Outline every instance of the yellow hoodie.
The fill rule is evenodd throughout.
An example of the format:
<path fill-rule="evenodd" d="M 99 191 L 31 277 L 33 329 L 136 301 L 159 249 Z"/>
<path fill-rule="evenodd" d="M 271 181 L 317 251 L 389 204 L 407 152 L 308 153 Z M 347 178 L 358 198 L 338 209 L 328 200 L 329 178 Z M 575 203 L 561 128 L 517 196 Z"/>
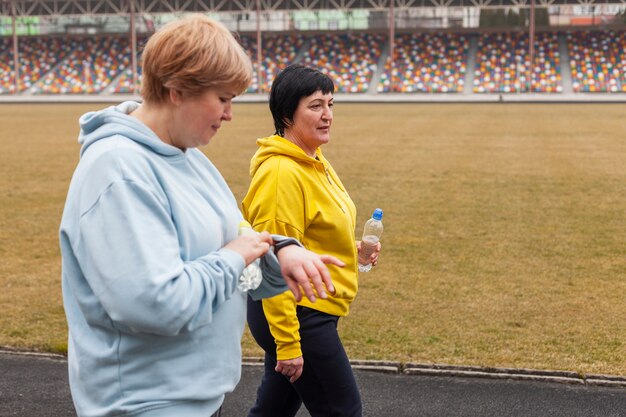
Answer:
<path fill-rule="evenodd" d="M 296 304 L 337 316 L 344 316 L 348 314 L 350 304 L 355 297 L 358 288 L 357 255 L 355 235 L 356 208 L 334 170 L 318 148 L 315 158 L 310 157 L 298 146 L 278 135 L 256 140 L 259 148 L 251 161 L 250 173 L 252 177 L 251 185 L 242 203 L 243 215 L 257 231 L 266 231 L 296 238 L 308 249 L 320 254 L 331 254 L 346 263 L 345 267 L 328 266 L 336 291 L 326 299 L 318 299 L 316 303 L 310 303 L 304 296 L 298 304 L 290 291 L 263 301 L 263 308 L 277 346 L 277 358 L 281 360 L 292 359 L 303 355 L 300 347 L 299 324 L 296 314 Z"/>

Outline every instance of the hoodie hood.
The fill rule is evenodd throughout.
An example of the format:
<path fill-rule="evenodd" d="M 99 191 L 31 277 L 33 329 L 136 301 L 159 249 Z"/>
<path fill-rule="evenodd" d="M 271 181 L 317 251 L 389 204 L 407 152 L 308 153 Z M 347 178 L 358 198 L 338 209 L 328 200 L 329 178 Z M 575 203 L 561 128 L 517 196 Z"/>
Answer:
<path fill-rule="evenodd" d="M 154 152 L 167 156 L 173 156 L 182 154 L 181 150 L 162 141 L 158 137 L 152 130 L 135 117 L 130 116 L 130 113 L 139 107 L 140 103 L 130 101 L 98 111 L 88 112 L 79 118 L 80 131 L 78 142 L 82 145 L 80 152 L 81 157 L 88 148 L 97 141 L 117 135 L 121 135 L 145 146 L 151 148 Z"/>
<path fill-rule="evenodd" d="M 309 156 L 298 146 L 286 139 L 278 135 L 274 135 L 269 137 L 257 139 L 257 144 L 259 148 L 251 160 L 250 171 L 250 175 L 253 177 L 260 166 L 269 158 L 273 156 L 280 155 L 287 156 L 297 161 L 315 165 L 320 164 L 326 171 L 327 161 L 323 156 L 319 147 L 316 151 L 317 159 Z"/>

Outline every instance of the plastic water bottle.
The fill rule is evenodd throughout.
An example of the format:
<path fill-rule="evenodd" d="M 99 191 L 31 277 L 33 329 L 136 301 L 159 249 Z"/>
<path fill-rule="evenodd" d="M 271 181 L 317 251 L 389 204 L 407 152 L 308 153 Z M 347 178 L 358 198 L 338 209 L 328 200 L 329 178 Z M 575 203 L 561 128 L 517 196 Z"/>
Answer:
<path fill-rule="evenodd" d="M 262 281 L 262 271 L 258 264 L 259 260 L 257 259 L 246 267 L 239 279 L 238 288 L 240 291 L 245 292 L 258 288 Z M 253 230 L 250 224 L 245 220 L 240 222 L 238 234 L 240 235 L 245 235 L 256 234 L 257 232 Z"/>
<path fill-rule="evenodd" d="M 361 244 L 361 249 L 359 252 L 359 272 L 367 272 L 371 270 L 372 266 L 369 260 L 371 255 L 375 251 L 383 231 L 383 226 L 382 221 L 383 211 L 379 208 L 374 210 L 371 218 L 365 223 Z"/>

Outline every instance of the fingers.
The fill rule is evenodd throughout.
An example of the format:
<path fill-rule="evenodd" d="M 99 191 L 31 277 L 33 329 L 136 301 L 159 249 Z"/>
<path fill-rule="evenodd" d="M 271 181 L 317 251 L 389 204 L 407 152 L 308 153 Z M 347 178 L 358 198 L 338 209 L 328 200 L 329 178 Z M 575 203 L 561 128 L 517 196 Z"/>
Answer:
<path fill-rule="evenodd" d="M 326 267 L 320 269 L 321 273 L 321 283 L 313 282 L 317 291 L 318 289 L 318 285 L 323 285 L 327 288 L 330 293 L 334 295 L 336 291 L 332 282 L 331 278 L 330 273 Z M 332 264 L 343 268 L 346 264 L 333 256 L 329 255 L 321 255 L 320 260 L 325 264 Z"/>
<path fill-rule="evenodd" d="M 288 287 L 293 294 L 297 302 L 299 302 L 302 298 L 302 293 L 299 286 L 297 282 L 291 279 L 285 279 L 285 281 Z M 287 277 L 285 278 L 289 278 L 291 277 Z"/>
<path fill-rule="evenodd" d="M 299 367 L 290 378 L 290 383 L 293 383 L 302 375 L 303 369 L 302 367 Z"/>
<path fill-rule="evenodd" d="M 327 298 L 325 287 L 320 270 L 322 273 L 324 272 L 328 273 L 327 269 L 323 263 L 317 260 L 318 266 L 314 260 L 313 262 L 305 264 L 304 267 L 305 271 L 317 294 L 320 298 L 325 299 Z"/>
<path fill-rule="evenodd" d="M 370 261 L 374 267 L 377 263 L 379 254 L 378 252 L 374 252 L 370 257 Z"/>
<path fill-rule="evenodd" d="M 270 246 L 273 244 L 273 240 L 268 232 L 262 232 L 253 237 L 255 238 L 257 243 L 258 256 L 255 257 L 255 259 L 266 254 L 269 250 Z"/>
<path fill-rule="evenodd" d="M 246 265 L 248 265 L 259 257 L 264 255 L 269 251 L 270 245 L 273 242 L 267 233 L 263 234 L 255 234 L 253 235 L 241 235 L 227 243 L 225 247 L 238 253 L 243 257 Z"/>
<path fill-rule="evenodd" d="M 371 266 L 376 266 L 378 262 L 378 258 L 381 250 L 381 244 L 382 243 L 378 242 L 376 247 L 374 251 L 370 257 L 370 263 L 373 265 Z"/>
<path fill-rule="evenodd" d="M 332 264 L 340 267 L 344 267 L 345 263 L 337 258 L 331 255 L 320 255 L 320 258 L 324 264 Z"/>
<path fill-rule="evenodd" d="M 260 252 L 258 257 L 266 254 L 273 243 L 273 241 L 269 233 L 267 232 L 260 232 L 262 233 L 258 233 L 255 237 L 257 240 L 258 244 L 258 248 Z"/>
<path fill-rule="evenodd" d="M 261 241 L 262 242 L 268 243 L 270 245 L 274 244 L 273 243 L 273 239 L 272 239 L 270 234 L 266 231 L 265 231 L 258 233 L 258 235 L 257 235 Z"/>
<path fill-rule="evenodd" d="M 316 302 L 316 297 L 314 293 L 313 289 L 309 280 L 309 277 L 305 271 L 303 264 L 302 267 L 296 269 L 292 272 L 292 276 L 297 282 L 304 292 L 304 294 L 312 303 Z"/>
<path fill-rule="evenodd" d="M 300 283 L 310 301 L 315 303 L 315 294 L 313 293 L 313 289 L 320 298 L 324 299 L 328 298 L 326 290 L 332 294 L 335 294 L 335 289 L 328 269 L 325 264 L 333 264 L 342 267 L 346 264 L 334 257 L 329 255 L 322 255 L 312 261 L 303 265 L 304 271 L 308 279 L 305 283 Z"/>
<path fill-rule="evenodd" d="M 294 383 L 301 376 L 303 371 L 302 367 L 284 367 L 276 371 L 280 373 L 286 377 L 289 378 L 290 383 Z"/>
<path fill-rule="evenodd" d="M 290 383 L 294 382 L 302 375 L 303 371 L 303 358 L 302 357 L 291 360 L 283 361 L 278 360 L 275 369 L 276 372 L 280 373 L 289 379 Z"/>

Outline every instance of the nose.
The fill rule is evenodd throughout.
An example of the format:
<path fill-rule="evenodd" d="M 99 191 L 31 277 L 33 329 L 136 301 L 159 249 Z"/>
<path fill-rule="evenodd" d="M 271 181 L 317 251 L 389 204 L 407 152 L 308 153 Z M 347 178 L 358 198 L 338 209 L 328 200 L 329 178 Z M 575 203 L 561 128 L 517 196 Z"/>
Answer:
<path fill-rule="evenodd" d="M 233 117 L 232 106 L 232 104 L 229 100 L 229 102 L 225 104 L 224 109 L 222 116 L 222 120 L 227 121 L 231 121 Z"/>
<path fill-rule="evenodd" d="M 333 118 L 332 108 L 328 106 L 325 106 L 322 114 L 322 118 L 325 122 L 326 121 L 332 122 Z"/>

